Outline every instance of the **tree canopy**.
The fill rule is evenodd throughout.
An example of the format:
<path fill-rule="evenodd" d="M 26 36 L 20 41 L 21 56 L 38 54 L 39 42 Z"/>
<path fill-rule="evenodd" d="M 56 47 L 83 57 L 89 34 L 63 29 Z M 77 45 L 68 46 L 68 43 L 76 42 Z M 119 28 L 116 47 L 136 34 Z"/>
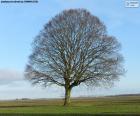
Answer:
<path fill-rule="evenodd" d="M 72 88 L 81 84 L 81 83 L 85 84 L 89 86 L 100 86 L 113 83 L 115 80 L 119 79 L 119 76 L 122 75 L 124 70 L 122 64 L 123 58 L 121 54 L 119 53 L 121 45 L 114 36 L 107 35 L 106 27 L 99 19 L 99 18 L 93 15 L 85 9 L 71 9 L 69 10 L 65 10 L 53 18 L 46 24 L 45 24 L 44 28 L 35 39 L 32 45 L 33 49 L 32 54 L 30 55 L 28 64 L 25 71 L 25 75 L 28 79 L 32 81 L 33 84 L 42 84 L 43 86 L 47 86 L 51 84 L 55 84 L 59 86 L 63 86 L 65 89 L 65 105 L 69 104 L 70 100 L 70 93 Z"/>

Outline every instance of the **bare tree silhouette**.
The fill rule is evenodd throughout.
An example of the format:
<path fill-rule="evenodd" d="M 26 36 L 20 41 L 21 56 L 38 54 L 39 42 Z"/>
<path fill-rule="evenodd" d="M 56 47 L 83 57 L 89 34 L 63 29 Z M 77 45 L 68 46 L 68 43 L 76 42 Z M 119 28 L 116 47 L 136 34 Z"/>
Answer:
<path fill-rule="evenodd" d="M 33 43 L 33 52 L 29 58 L 29 62 L 26 68 L 25 73 L 26 78 L 32 81 L 33 84 L 37 84 L 39 83 L 44 85 L 42 86 L 47 86 L 50 84 L 55 84 L 59 86 L 63 86 L 65 89 L 65 98 L 64 105 L 69 105 L 70 101 L 70 96 L 72 88 L 81 84 L 81 83 L 85 84 L 89 86 L 100 86 L 106 84 L 111 84 L 123 74 L 124 70 L 122 66 L 123 57 L 119 52 L 120 48 L 120 44 L 115 37 L 107 35 L 106 28 L 104 24 L 95 16 L 91 15 L 87 10 L 81 9 L 69 9 L 71 10 L 66 10 L 56 16 L 44 26 L 44 29 L 40 33 L 35 39 Z"/>

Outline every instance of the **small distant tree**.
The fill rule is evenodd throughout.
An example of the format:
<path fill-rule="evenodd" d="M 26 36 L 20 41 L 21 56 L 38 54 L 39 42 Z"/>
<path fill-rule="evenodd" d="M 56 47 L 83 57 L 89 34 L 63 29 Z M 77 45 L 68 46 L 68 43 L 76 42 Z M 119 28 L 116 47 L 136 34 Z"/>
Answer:
<path fill-rule="evenodd" d="M 66 10 L 56 16 L 44 26 L 44 29 L 40 33 L 35 39 L 33 43 L 33 51 L 29 58 L 29 62 L 26 68 L 25 73 L 26 78 L 32 81 L 33 84 L 37 84 L 39 83 L 43 85 L 43 86 L 47 86 L 51 84 L 55 84 L 61 86 L 65 88 L 65 96 L 64 105 L 69 105 L 70 101 L 70 97 L 72 88 L 79 85 L 83 83 L 88 86 L 99 86 L 111 84 L 123 74 L 122 60 L 122 56 L 119 52 L 120 48 L 120 44 L 115 37 L 107 35 L 106 28 L 104 24 L 95 16 L 91 15 L 87 10 L 81 9 L 69 9 L 71 10 Z"/>

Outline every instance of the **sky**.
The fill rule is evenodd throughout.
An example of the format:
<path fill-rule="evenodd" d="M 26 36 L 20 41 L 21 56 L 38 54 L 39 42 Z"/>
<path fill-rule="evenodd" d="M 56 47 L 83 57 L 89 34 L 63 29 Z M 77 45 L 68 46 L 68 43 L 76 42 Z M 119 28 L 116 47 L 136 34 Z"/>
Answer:
<path fill-rule="evenodd" d="M 32 51 L 31 44 L 34 39 L 39 33 L 43 28 L 44 25 L 56 15 L 66 9 L 84 8 L 91 12 L 91 14 L 96 16 L 106 25 L 107 29 L 109 35 L 115 36 L 122 45 L 121 53 L 123 54 L 125 60 L 124 65 L 126 72 L 124 76 L 120 77 L 120 81 L 115 82 L 115 85 L 111 88 L 106 89 L 102 88 L 88 88 L 84 86 L 75 87 L 72 91 L 72 97 L 85 96 L 99 96 L 110 95 L 136 93 L 140 93 L 140 58 L 140 7 L 136 8 L 125 8 L 125 0 L 39 0 L 38 3 L 4 3 L 0 3 L 0 100 L 6 99 L 27 98 L 49 98 L 64 97 L 64 89 L 57 86 L 54 86 L 45 88 L 38 86 L 32 86 L 31 83 L 24 78 L 24 72 L 26 65 L 28 62 L 28 57 Z"/>

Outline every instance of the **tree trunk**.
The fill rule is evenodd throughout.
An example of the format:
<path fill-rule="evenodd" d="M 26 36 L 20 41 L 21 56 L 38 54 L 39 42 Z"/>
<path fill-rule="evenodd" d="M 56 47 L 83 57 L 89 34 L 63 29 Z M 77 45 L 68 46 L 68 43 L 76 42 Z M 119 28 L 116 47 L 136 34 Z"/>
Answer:
<path fill-rule="evenodd" d="M 64 106 L 68 106 L 70 103 L 71 90 L 71 88 L 66 88 L 65 86 L 65 93 Z"/>

